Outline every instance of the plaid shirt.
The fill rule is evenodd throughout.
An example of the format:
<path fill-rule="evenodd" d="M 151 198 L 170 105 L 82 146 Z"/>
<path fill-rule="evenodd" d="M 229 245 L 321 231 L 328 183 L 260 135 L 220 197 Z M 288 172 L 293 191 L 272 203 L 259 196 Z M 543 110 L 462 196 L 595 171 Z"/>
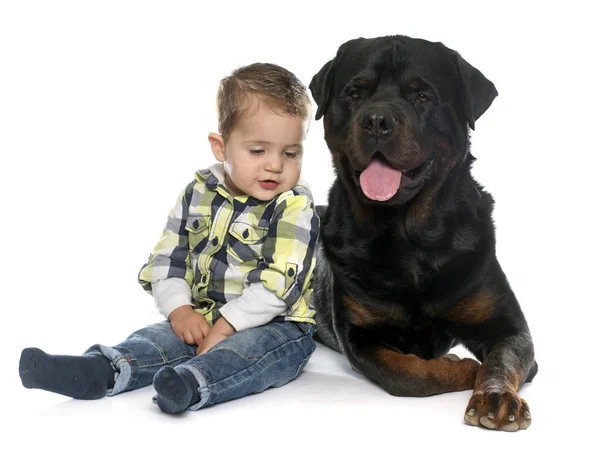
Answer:
<path fill-rule="evenodd" d="M 180 195 L 175 206 L 171 211 L 163 233 L 148 261 L 141 269 L 138 280 L 145 290 L 152 294 L 152 284 L 170 278 L 184 279 L 191 290 L 191 307 L 204 314 L 211 325 L 221 316 L 219 309 L 227 303 L 240 297 L 245 287 L 259 282 L 288 306 L 275 320 L 290 320 L 314 323 L 315 310 L 311 307 L 312 275 L 315 264 L 319 222 L 307 184 L 301 181 L 291 190 L 283 193 L 271 201 L 263 202 L 246 195 L 233 198 L 218 176 L 223 170 L 212 168 L 196 172 L 196 177 Z"/>

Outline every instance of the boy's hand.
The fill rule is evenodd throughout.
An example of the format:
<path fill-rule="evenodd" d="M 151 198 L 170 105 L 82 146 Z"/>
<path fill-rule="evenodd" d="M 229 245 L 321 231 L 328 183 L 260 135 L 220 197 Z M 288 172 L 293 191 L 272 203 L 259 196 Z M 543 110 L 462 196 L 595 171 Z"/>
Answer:
<path fill-rule="evenodd" d="M 205 353 L 218 343 L 223 340 L 230 336 L 236 332 L 235 328 L 223 317 L 218 319 L 205 337 L 201 345 L 198 346 L 196 354 L 198 355 Z"/>
<path fill-rule="evenodd" d="M 191 305 L 184 305 L 176 309 L 169 314 L 168 319 L 174 332 L 181 340 L 190 345 L 195 345 L 200 346 L 209 332 L 210 328 L 206 319 L 202 314 L 197 312 L 192 309 Z"/>

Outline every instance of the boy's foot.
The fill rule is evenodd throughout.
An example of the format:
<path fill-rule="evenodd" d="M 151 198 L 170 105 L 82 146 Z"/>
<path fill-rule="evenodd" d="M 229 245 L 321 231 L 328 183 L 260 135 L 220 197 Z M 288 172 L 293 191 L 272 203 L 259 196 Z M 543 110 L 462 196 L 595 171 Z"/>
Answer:
<path fill-rule="evenodd" d="M 198 391 L 199 385 L 192 373 L 186 370 L 182 370 L 178 372 L 172 367 L 167 366 L 160 369 L 155 375 L 153 380 L 153 384 L 157 394 L 157 404 L 164 412 L 173 414 L 182 412 L 190 406 L 199 402 L 200 398 Z"/>
<path fill-rule="evenodd" d="M 57 393 L 77 399 L 84 399 L 88 400 L 101 398 L 105 395 L 107 390 L 114 386 L 114 377 L 115 371 L 110 362 L 106 357 L 99 355 L 69 356 L 59 355 L 50 355 L 37 348 L 27 348 L 22 351 L 19 367 L 19 374 L 23 385 L 27 388 L 35 388 Z"/>

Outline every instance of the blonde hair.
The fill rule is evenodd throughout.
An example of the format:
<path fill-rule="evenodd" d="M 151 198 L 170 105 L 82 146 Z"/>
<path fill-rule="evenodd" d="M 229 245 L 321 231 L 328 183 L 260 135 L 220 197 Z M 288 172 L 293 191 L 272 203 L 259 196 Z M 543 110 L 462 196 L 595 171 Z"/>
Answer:
<path fill-rule="evenodd" d="M 244 116 L 248 116 L 252 109 L 261 103 L 266 104 L 276 112 L 297 116 L 304 120 L 308 120 L 311 116 L 311 103 L 306 88 L 294 74 L 282 67 L 274 64 L 264 63 L 257 63 L 238 68 L 230 75 L 222 79 L 219 86 L 216 103 L 219 133 L 226 139 L 231 133 L 237 122 Z"/>

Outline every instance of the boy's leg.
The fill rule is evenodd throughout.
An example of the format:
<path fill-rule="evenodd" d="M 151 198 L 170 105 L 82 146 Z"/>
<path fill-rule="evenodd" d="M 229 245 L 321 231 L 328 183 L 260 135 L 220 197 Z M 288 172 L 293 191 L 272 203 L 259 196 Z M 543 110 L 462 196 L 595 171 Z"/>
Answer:
<path fill-rule="evenodd" d="M 262 326 L 237 332 L 216 345 L 208 353 L 192 358 L 174 369 L 167 368 L 160 370 L 156 375 L 154 385 L 156 390 L 159 407 L 172 414 L 185 409 L 193 410 L 263 391 L 267 388 L 282 386 L 297 377 L 308 361 L 316 346 L 312 338 L 315 328 L 313 324 L 288 322 L 272 322 Z M 183 380 L 177 381 L 187 372 L 192 373 L 197 383 L 192 389 L 200 394 L 200 400 L 191 404 L 178 400 L 174 403 L 172 393 L 166 381 L 169 380 L 174 385 L 183 386 Z"/>
<path fill-rule="evenodd" d="M 110 360 L 115 370 L 115 376 L 114 387 L 105 393 L 110 396 L 126 391 L 137 389 L 151 384 L 156 373 L 162 366 L 175 366 L 195 356 L 197 346 L 187 344 L 176 336 L 172 329 L 169 320 L 149 325 L 135 332 L 122 342 L 112 347 L 100 345 L 95 345 L 86 350 L 85 355 L 102 355 Z"/>
<path fill-rule="evenodd" d="M 113 347 L 94 345 L 81 356 L 49 355 L 36 348 L 28 348 L 22 351 L 19 371 L 23 385 L 28 388 L 38 388 L 79 399 L 95 399 L 148 385 L 152 382 L 153 376 L 164 365 L 176 365 L 195 356 L 196 347 L 188 345 L 175 336 L 168 321 L 150 325 L 133 333 L 123 342 Z"/>

